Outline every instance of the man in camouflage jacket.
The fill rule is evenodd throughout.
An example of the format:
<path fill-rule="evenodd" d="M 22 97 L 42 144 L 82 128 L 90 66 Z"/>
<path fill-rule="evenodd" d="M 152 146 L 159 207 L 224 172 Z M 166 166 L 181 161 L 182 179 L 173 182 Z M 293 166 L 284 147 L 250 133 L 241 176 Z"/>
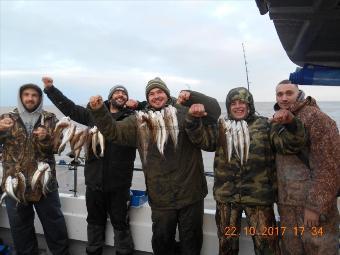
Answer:
<path fill-rule="evenodd" d="M 280 111 L 273 119 L 276 124 L 271 124 L 267 118 L 256 115 L 253 98 L 249 91 L 245 88 L 233 88 L 227 95 L 226 106 L 228 114 L 227 119 L 237 121 L 243 120 L 247 122 L 250 137 L 249 156 L 248 160 L 242 164 L 234 149 L 229 163 L 225 151 L 226 143 L 224 137 L 226 132 L 219 132 L 221 127 L 203 125 L 199 118 L 194 118 L 187 128 L 191 130 L 190 134 L 192 140 L 212 151 L 216 150 L 214 162 L 214 197 L 217 204 L 216 219 L 219 241 L 219 255 L 237 255 L 239 250 L 239 235 L 242 231 L 247 235 L 251 235 L 254 243 L 255 255 L 280 254 L 278 243 L 278 233 L 272 204 L 276 201 L 276 175 L 274 159 L 274 149 L 281 152 L 293 153 L 304 145 L 305 137 L 303 125 L 287 111 Z M 243 210 L 247 217 L 248 226 L 247 230 L 241 230 L 241 219 Z M 271 140 L 270 129 L 275 126 L 281 131 L 274 133 Z M 269 228 L 275 229 L 274 233 L 268 232 Z M 273 148 L 273 139 L 278 146 Z M 203 110 L 197 108 L 198 112 Z"/>
<path fill-rule="evenodd" d="M 34 222 L 34 207 L 42 224 L 47 243 L 52 254 L 68 254 L 68 238 L 66 226 L 60 203 L 55 171 L 55 162 L 53 150 L 53 131 L 57 120 L 53 113 L 47 112 L 42 109 L 43 103 L 42 91 L 36 84 L 26 84 L 20 87 L 18 95 L 18 107 L 11 112 L 0 116 L 0 144 L 3 145 L 3 162 L 2 164 L 4 173 L 2 183 L 2 190 L 6 195 L 6 180 L 12 178 L 20 180 L 18 186 L 17 197 L 21 198 L 19 203 L 9 196 L 4 197 L 9 220 L 12 236 L 17 254 L 38 254 L 38 243 L 35 235 Z M 48 163 L 51 169 L 52 175 L 47 187 L 49 191 L 45 197 L 42 193 L 42 185 L 38 182 L 35 190 L 31 190 L 31 183 L 33 175 L 37 168 L 38 162 L 44 162 Z M 21 197 L 19 187 L 23 187 Z M 23 174 L 25 181 L 19 178 Z"/>
<path fill-rule="evenodd" d="M 203 161 L 200 147 L 192 143 L 188 136 L 185 126 L 188 108 L 175 103 L 170 96 L 170 92 L 165 83 L 159 77 L 149 81 L 146 88 L 146 96 L 148 103 L 147 110 L 155 111 L 159 111 L 168 105 L 173 105 L 177 110 L 178 129 L 179 131 L 177 148 L 169 138 L 164 149 L 164 155 L 160 154 L 155 143 L 149 143 L 147 154 L 146 162 L 142 161 L 147 190 L 149 197 L 149 202 L 152 211 L 153 231 L 152 244 L 154 255 L 171 255 L 175 254 L 175 237 L 177 225 L 179 230 L 180 244 L 181 254 L 191 255 L 199 255 L 201 249 L 203 238 L 202 224 L 203 222 L 203 200 L 207 193 L 207 186 L 204 171 Z M 111 139 L 118 144 L 141 146 L 137 136 L 137 132 L 136 116 L 131 116 L 119 122 L 114 121 L 105 108 L 100 96 L 91 97 L 90 104 L 94 118 L 99 129 L 107 139 Z M 216 99 L 214 104 L 218 105 Z"/>
<path fill-rule="evenodd" d="M 340 138 L 338 129 L 334 120 L 320 110 L 314 99 L 310 97 L 304 98 L 304 94 L 296 85 L 285 79 L 276 88 L 276 95 L 277 103 L 274 110 L 287 109 L 303 122 L 308 134 L 308 141 L 301 152 L 291 155 L 277 154 L 276 159 L 278 182 L 278 192 L 279 198 L 278 203 L 281 225 L 287 228 L 286 234 L 282 240 L 282 253 L 289 255 L 300 255 L 304 254 L 313 255 L 338 255 L 339 215 L 337 207 L 337 195 L 340 185 Z"/>

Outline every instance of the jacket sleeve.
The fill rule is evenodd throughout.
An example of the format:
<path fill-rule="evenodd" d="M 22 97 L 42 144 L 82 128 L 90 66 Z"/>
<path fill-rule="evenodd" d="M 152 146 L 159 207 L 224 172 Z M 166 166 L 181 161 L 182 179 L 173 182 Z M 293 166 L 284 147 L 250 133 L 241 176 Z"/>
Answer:
<path fill-rule="evenodd" d="M 96 125 L 107 141 L 108 140 L 112 140 L 113 142 L 124 146 L 137 147 L 137 142 L 136 119 L 134 114 L 120 121 L 116 121 L 112 116 L 104 105 L 100 109 L 96 110 L 91 110 L 93 109 L 88 108 L 92 115 L 93 116 L 95 125 Z"/>
<path fill-rule="evenodd" d="M 339 132 L 335 122 L 322 112 L 317 112 L 311 117 L 310 124 L 311 124 L 308 128 L 309 135 L 310 153 L 309 157 L 311 173 L 311 179 L 310 188 L 307 195 L 306 207 L 321 214 L 328 212 L 330 208 L 334 205 L 339 187 L 338 185 L 339 167 L 340 166 L 339 159 L 339 151 L 340 143 Z"/>
<path fill-rule="evenodd" d="M 307 138 L 306 132 L 303 124 L 298 118 L 294 117 L 293 122 L 290 124 L 283 125 L 275 123 L 271 124 L 270 138 L 274 151 L 280 154 L 294 154 L 299 153 L 306 144 Z"/>
<path fill-rule="evenodd" d="M 207 151 L 211 151 L 211 152 L 216 150 L 217 130 L 217 125 L 215 124 L 211 124 L 203 125 L 202 120 L 201 118 L 197 118 L 193 117 L 188 114 L 187 114 L 185 122 L 185 129 L 190 141 L 195 145 L 201 149 Z"/>
<path fill-rule="evenodd" d="M 44 89 L 44 91 L 55 106 L 66 116 L 68 116 L 73 120 L 81 124 L 88 126 L 92 126 L 93 122 L 93 118 L 91 115 L 90 111 L 86 108 L 76 104 L 65 96 L 61 91 L 56 88 L 56 87 L 53 86 L 48 89 Z"/>

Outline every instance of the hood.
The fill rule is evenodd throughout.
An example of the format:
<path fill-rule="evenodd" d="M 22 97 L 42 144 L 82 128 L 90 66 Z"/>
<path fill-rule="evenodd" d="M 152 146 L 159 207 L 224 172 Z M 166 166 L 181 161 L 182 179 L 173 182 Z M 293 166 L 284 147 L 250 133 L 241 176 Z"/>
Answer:
<path fill-rule="evenodd" d="M 21 100 L 20 93 L 21 89 L 19 89 L 17 96 L 17 105 L 18 113 L 21 115 L 25 113 L 26 114 L 37 114 L 38 112 L 39 116 L 42 112 L 43 110 L 43 96 L 41 93 L 41 98 L 39 106 L 32 112 L 28 112 L 25 108 Z"/>
<path fill-rule="evenodd" d="M 290 107 L 290 111 L 294 114 L 301 110 L 303 107 L 309 105 L 307 106 L 315 107 L 319 109 L 319 106 L 317 104 L 315 99 L 309 96 L 307 98 L 301 101 L 298 101 L 295 103 Z"/>
<path fill-rule="evenodd" d="M 253 97 L 252 95 L 246 88 L 242 87 L 238 87 L 229 91 L 229 92 L 226 98 L 226 107 L 228 114 L 228 118 L 231 119 L 232 119 L 231 115 L 230 114 L 230 108 L 231 102 L 235 100 L 239 100 L 243 101 L 247 103 L 249 107 L 249 114 L 246 119 L 246 120 L 250 120 L 255 114 L 255 109 Z"/>

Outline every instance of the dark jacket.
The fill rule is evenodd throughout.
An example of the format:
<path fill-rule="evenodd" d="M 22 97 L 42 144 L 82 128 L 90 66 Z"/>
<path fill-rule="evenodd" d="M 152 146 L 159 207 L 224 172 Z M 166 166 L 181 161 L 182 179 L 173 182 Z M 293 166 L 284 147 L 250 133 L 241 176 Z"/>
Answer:
<path fill-rule="evenodd" d="M 130 187 L 132 181 L 134 162 L 136 155 L 136 148 L 132 146 L 123 146 L 112 143 L 105 139 L 105 146 L 104 157 L 97 159 L 91 150 L 89 150 L 89 156 L 85 163 L 85 168 L 84 172 L 85 176 L 85 183 L 89 188 L 107 191 L 117 188 Z M 48 97 L 63 114 L 70 117 L 73 120 L 81 124 L 92 127 L 94 126 L 94 120 L 89 110 L 81 106 L 75 104 L 61 93 L 58 89 L 53 86 L 50 88 L 44 90 Z M 133 114 L 133 111 L 124 108 L 124 109 L 116 113 L 111 113 L 112 118 L 118 121 L 120 121 Z M 108 108 L 108 102 L 106 102 L 106 107 Z"/>
<path fill-rule="evenodd" d="M 0 116 L 1 119 L 8 117 L 14 121 L 14 126 L 9 129 L 10 130 L 0 132 L 0 144 L 3 145 L 3 172 L 2 187 L 4 191 L 5 181 L 9 175 L 14 176 L 15 173 L 22 172 L 26 179 L 26 187 L 25 196 L 26 200 L 34 202 L 39 201 L 42 195 L 42 188 L 39 182 L 37 189 L 33 192 L 30 185 L 32 180 L 33 175 L 37 168 L 37 163 L 41 161 L 49 163 L 52 173 L 52 178 L 48 185 L 49 190 L 52 191 L 56 190 L 58 186 L 56 179 L 55 168 L 55 162 L 53 148 L 53 138 L 52 134 L 57 121 L 56 117 L 53 113 L 42 111 L 41 116 L 43 116 L 43 121 L 40 117 L 35 124 L 34 129 L 38 128 L 40 126 L 44 126 L 47 130 L 47 134 L 48 134 L 44 140 L 40 141 L 35 136 L 29 135 L 22 120 L 16 108 L 14 111 Z"/>
<path fill-rule="evenodd" d="M 185 127 L 188 108 L 177 104 L 171 99 L 167 102 L 177 108 L 177 115 L 179 132 L 177 149 L 175 149 L 171 139 L 165 144 L 164 157 L 160 154 L 155 144 L 150 142 L 148 149 L 146 162 L 143 166 L 149 198 L 149 202 L 152 208 L 159 209 L 179 209 L 203 199 L 207 193 L 207 187 L 201 151 L 201 147 L 195 144 L 190 140 Z M 97 126 L 106 137 L 118 143 L 133 146 L 139 146 L 136 124 L 136 116 L 131 116 L 119 122 L 110 117 L 109 113 L 105 107 L 97 110 L 92 110 L 93 116 L 95 117 Z"/>

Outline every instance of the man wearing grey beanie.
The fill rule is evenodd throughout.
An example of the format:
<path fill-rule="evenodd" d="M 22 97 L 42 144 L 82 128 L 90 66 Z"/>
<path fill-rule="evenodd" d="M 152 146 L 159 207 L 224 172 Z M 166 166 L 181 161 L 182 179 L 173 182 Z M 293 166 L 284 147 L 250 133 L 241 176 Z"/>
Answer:
<path fill-rule="evenodd" d="M 189 134 L 185 127 L 187 122 L 191 121 L 190 108 L 177 104 L 170 95 L 170 91 L 164 81 L 157 77 L 147 82 L 146 92 L 147 105 L 145 111 L 159 111 L 170 105 L 176 108 L 176 115 L 178 122 L 178 142 L 176 147 L 171 139 L 167 140 L 164 150 L 164 155 L 160 154 L 155 143 L 149 142 L 146 159 L 143 165 L 150 206 L 152 211 L 152 247 L 155 255 L 177 255 L 175 235 L 178 226 L 180 241 L 179 246 L 180 254 L 193 255 L 199 255 L 202 246 L 203 238 L 202 226 L 203 222 L 204 204 L 203 200 L 207 193 L 207 185 L 204 173 L 203 161 L 200 146 L 192 142 Z M 136 116 L 131 116 L 118 123 L 113 120 L 104 106 L 100 96 L 91 97 L 89 106 L 98 128 L 107 138 L 112 139 L 115 143 L 141 147 L 139 139 L 136 121 Z M 201 96 L 202 103 L 207 101 L 206 95 Z"/>
<path fill-rule="evenodd" d="M 91 149 L 86 160 L 84 169 L 86 189 L 86 205 L 88 213 L 87 220 L 87 233 L 88 241 L 86 249 L 86 254 L 97 255 L 102 254 L 105 243 L 105 230 L 108 214 L 114 231 L 114 242 L 116 250 L 116 255 L 129 255 L 133 254 L 134 245 L 130 229 L 128 213 L 130 198 L 130 190 L 136 153 L 135 147 L 122 146 L 113 143 L 109 140 L 105 138 L 105 148 L 104 157 L 96 158 Z M 43 77 L 45 89 L 44 91 L 52 102 L 67 116 L 73 120 L 84 125 L 92 127 L 95 123 L 90 111 L 82 106 L 76 105 L 59 91 L 53 84 L 53 80 L 49 77 Z M 129 95 L 127 89 L 122 85 L 117 85 L 112 87 L 105 102 L 105 106 L 110 113 L 110 116 L 119 122 L 135 113 L 125 107 Z"/>

